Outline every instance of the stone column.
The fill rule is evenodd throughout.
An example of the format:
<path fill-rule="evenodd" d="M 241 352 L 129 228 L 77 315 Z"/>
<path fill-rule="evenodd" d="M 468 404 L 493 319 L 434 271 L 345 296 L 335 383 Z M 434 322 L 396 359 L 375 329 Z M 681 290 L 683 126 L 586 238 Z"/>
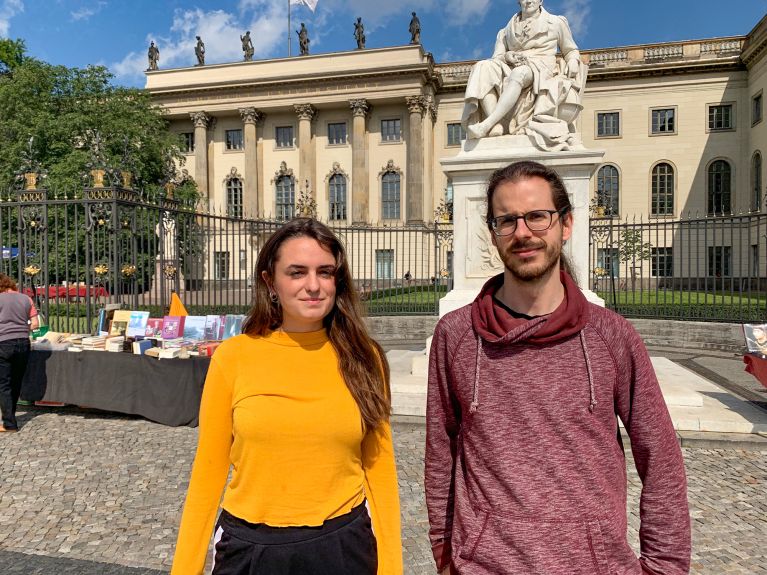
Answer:
<path fill-rule="evenodd" d="M 407 145 L 407 161 L 406 184 L 407 204 L 406 216 L 408 224 L 418 224 L 423 223 L 423 117 L 427 102 L 423 95 L 406 97 L 407 106 L 410 114 L 409 121 L 409 131 Z"/>
<path fill-rule="evenodd" d="M 312 133 L 311 132 L 311 123 L 316 113 L 316 109 L 310 104 L 299 104 L 294 106 L 295 111 L 299 119 L 298 139 L 299 153 L 299 177 L 296 183 L 296 194 L 305 189 L 306 181 L 309 180 L 309 187 L 316 200 L 316 182 L 312 181 L 312 172 L 313 156 L 311 146 Z"/>
<path fill-rule="evenodd" d="M 212 119 L 205 111 L 190 113 L 194 126 L 195 166 L 195 171 L 194 178 L 198 188 L 201 197 L 210 200 L 208 181 L 208 152 L 207 131 Z"/>
<path fill-rule="evenodd" d="M 259 174 L 257 158 L 257 124 L 264 120 L 264 114 L 252 107 L 238 109 L 240 113 L 244 126 L 244 142 L 245 162 L 244 185 L 243 192 L 244 194 L 243 203 L 250 213 L 254 212 L 258 213 L 259 207 L 262 203 L 259 192 Z"/>
<path fill-rule="evenodd" d="M 369 102 L 364 99 L 349 100 L 353 115 L 352 138 L 352 195 L 351 199 L 352 211 L 352 225 L 364 225 L 369 223 L 369 196 L 368 189 L 369 173 L 366 140 L 367 133 L 366 118 L 369 111 Z"/>

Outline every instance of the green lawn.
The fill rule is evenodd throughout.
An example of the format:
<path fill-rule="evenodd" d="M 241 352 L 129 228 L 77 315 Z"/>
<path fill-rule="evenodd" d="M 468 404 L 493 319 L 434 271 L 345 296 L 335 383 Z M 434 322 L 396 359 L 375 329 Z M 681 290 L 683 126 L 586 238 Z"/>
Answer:
<path fill-rule="evenodd" d="M 674 305 L 712 305 L 757 306 L 765 306 L 767 299 L 764 295 L 753 294 L 752 296 L 732 294 L 728 292 L 712 293 L 664 290 L 622 291 L 615 291 L 615 304 L 651 304 Z M 613 293 L 609 291 L 597 291 L 597 294 L 607 302 L 613 303 Z"/>

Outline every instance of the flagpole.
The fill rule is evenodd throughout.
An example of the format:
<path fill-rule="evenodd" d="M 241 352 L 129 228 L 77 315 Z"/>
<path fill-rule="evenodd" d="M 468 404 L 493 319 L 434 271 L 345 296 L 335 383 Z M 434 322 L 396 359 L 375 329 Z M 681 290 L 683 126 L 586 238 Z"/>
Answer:
<path fill-rule="evenodd" d="M 288 44 L 288 55 L 290 58 L 291 54 L 291 5 L 290 0 L 288 0 L 288 32 L 287 36 Z"/>

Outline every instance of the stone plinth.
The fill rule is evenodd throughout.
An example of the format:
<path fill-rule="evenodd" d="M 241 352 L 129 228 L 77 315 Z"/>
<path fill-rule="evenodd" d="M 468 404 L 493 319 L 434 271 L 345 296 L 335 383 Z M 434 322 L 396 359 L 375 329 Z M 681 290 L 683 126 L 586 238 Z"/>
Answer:
<path fill-rule="evenodd" d="M 472 301 L 488 278 L 503 271 L 503 266 L 496 249 L 492 244 L 489 231 L 485 222 L 486 208 L 486 183 L 492 172 L 515 161 L 532 160 L 553 168 L 563 179 L 574 207 L 574 225 L 572 237 L 566 244 L 564 249 L 575 269 L 575 278 L 580 286 L 588 286 L 589 215 L 588 211 L 590 178 L 602 160 L 605 151 L 581 149 L 557 152 L 545 152 L 534 147 L 532 138 L 528 136 L 504 136 L 466 141 L 461 152 L 454 157 L 440 159 L 443 170 L 452 180 L 454 197 L 454 257 L 453 261 L 454 289 L 440 301 L 440 316 Z M 590 301 L 602 302 L 595 294 L 585 289 L 583 290 Z"/>

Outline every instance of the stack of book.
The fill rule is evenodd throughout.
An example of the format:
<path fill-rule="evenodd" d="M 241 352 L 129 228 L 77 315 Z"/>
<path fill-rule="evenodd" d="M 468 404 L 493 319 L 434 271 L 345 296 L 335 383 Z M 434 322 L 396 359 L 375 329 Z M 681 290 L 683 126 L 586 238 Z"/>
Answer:
<path fill-rule="evenodd" d="M 106 336 L 94 336 L 84 337 L 82 340 L 82 350 L 104 350 L 106 341 Z"/>
<path fill-rule="evenodd" d="M 106 339 L 105 346 L 105 350 L 111 352 L 122 352 L 125 340 L 125 336 L 114 336 Z"/>

